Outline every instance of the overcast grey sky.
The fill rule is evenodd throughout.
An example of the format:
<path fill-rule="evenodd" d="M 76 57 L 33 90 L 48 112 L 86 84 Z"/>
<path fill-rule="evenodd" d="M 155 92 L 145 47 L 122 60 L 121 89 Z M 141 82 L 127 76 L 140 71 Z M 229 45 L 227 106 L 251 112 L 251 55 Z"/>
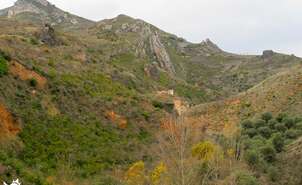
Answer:
<path fill-rule="evenodd" d="M 232 52 L 247 54 L 258 54 L 267 49 L 272 49 L 280 52 L 302 56 L 302 0 L 48 0 L 60 8 L 83 17 L 94 20 L 100 20 L 117 16 L 119 14 L 126 14 L 133 17 L 142 19 L 166 31 L 177 35 L 193 42 L 199 42 L 207 38 L 209 38 L 216 43 L 223 49 Z M 0 0 L 0 9 L 13 4 L 14 0 Z"/>

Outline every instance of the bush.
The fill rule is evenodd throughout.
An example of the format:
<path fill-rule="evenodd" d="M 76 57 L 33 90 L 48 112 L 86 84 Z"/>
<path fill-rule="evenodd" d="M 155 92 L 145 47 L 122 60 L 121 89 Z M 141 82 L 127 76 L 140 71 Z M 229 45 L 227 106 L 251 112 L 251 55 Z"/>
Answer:
<path fill-rule="evenodd" d="M 288 129 L 292 128 L 292 126 L 293 128 L 295 124 L 294 119 L 286 117 L 287 118 L 284 118 L 282 122 L 283 122 Z"/>
<path fill-rule="evenodd" d="M 261 115 L 262 120 L 266 121 L 267 122 L 273 118 L 272 113 L 268 112 Z"/>
<path fill-rule="evenodd" d="M 8 65 L 7 61 L 4 57 L 0 56 L 0 77 L 4 76 L 4 75 L 8 74 Z"/>
<path fill-rule="evenodd" d="M 302 130 L 302 122 L 298 122 L 297 124 L 296 122 L 295 129 Z"/>
<path fill-rule="evenodd" d="M 283 134 L 278 133 L 276 134 L 274 134 L 272 139 L 272 143 L 274 147 L 277 152 L 281 152 L 283 149 L 285 145 L 285 138 L 281 135 Z"/>
<path fill-rule="evenodd" d="M 276 182 L 278 179 L 278 175 L 279 177 L 278 171 L 276 167 L 270 166 L 268 169 L 268 175 L 271 180 L 271 181 Z"/>
<path fill-rule="evenodd" d="M 1 50 L 0 51 L 0 58 L 2 56 L 5 60 L 10 61 L 11 61 L 11 56 L 7 53 Z"/>
<path fill-rule="evenodd" d="M 250 166 L 256 166 L 258 163 L 260 159 L 260 154 L 255 150 L 247 150 L 244 156 L 245 159 Z"/>
<path fill-rule="evenodd" d="M 36 79 L 32 78 L 33 79 L 30 79 L 29 83 L 32 87 L 36 87 L 38 83 Z"/>
<path fill-rule="evenodd" d="M 278 123 L 276 120 L 272 119 L 270 120 L 269 120 L 268 124 L 269 128 L 274 129 L 276 124 Z"/>
<path fill-rule="evenodd" d="M 256 128 L 257 128 L 261 127 L 266 126 L 266 122 L 264 120 L 260 119 L 261 120 L 256 120 L 255 123 L 254 123 Z"/>
<path fill-rule="evenodd" d="M 252 138 L 258 134 L 258 131 L 256 129 L 252 128 L 248 129 L 247 129 L 243 132 L 246 136 L 247 135 L 251 138 Z"/>
<path fill-rule="evenodd" d="M 161 102 L 157 101 L 153 101 L 152 103 L 155 108 L 163 109 L 164 108 L 164 104 Z"/>
<path fill-rule="evenodd" d="M 298 130 L 290 129 L 291 130 L 287 130 L 285 133 L 286 138 L 291 139 L 296 139 L 299 135 L 299 134 Z"/>
<path fill-rule="evenodd" d="M 287 129 L 286 125 L 283 123 L 278 123 L 275 125 L 275 129 L 280 132 L 285 132 Z"/>
<path fill-rule="evenodd" d="M 282 113 L 281 113 L 277 115 L 276 119 L 278 122 L 282 122 L 285 117 L 286 119 L 287 115 L 288 114 Z"/>
<path fill-rule="evenodd" d="M 271 131 L 269 127 L 262 127 L 258 128 L 258 130 L 262 137 L 263 136 L 265 138 L 270 138 L 271 134 Z"/>
<path fill-rule="evenodd" d="M 260 183 L 258 183 L 256 178 L 248 173 L 246 172 L 239 172 L 236 176 L 236 185 L 257 185 Z"/>
<path fill-rule="evenodd" d="M 275 161 L 276 159 L 276 151 L 272 145 L 267 145 L 265 146 L 260 148 L 260 151 L 265 161 L 266 160 L 267 162 L 271 162 L 270 163 Z"/>
<path fill-rule="evenodd" d="M 249 120 L 246 120 L 241 123 L 242 127 L 242 128 L 246 129 L 253 128 L 253 122 Z"/>

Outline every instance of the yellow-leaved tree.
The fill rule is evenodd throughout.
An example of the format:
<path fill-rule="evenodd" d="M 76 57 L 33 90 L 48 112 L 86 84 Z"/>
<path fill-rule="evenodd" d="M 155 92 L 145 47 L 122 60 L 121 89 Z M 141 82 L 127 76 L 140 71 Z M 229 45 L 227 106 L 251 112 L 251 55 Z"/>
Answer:
<path fill-rule="evenodd" d="M 145 173 L 145 165 L 143 161 L 139 161 L 135 163 L 127 170 L 127 171 L 125 175 L 125 181 L 127 185 L 144 185 L 146 180 Z"/>
<path fill-rule="evenodd" d="M 166 165 L 162 162 L 158 164 L 151 173 L 150 176 L 150 180 L 152 185 L 165 185 L 169 183 L 169 179 L 167 175 L 167 169 Z"/>

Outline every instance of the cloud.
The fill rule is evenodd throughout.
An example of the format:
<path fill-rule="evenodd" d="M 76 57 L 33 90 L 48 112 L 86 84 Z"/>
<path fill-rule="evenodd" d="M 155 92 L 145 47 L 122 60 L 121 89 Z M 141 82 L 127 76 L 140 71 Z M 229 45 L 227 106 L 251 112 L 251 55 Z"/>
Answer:
<path fill-rule="evenodd" d="M 190 41 L 195 42 L 199 42 L 207 38 L 211 39 L 224 49 L 231 52 L 242 53 L 259 53 L 265 49 L 272 49 L 287 53 L 293 53 L 302 56 L 301 38 L 302 26 L 300 19 L 302 13 L 301 9 L 302 5 L 302 0 L 208 0 L 135 0 L 48 0 L 61 8 L 89 19 L 98 20 L 114 17 L 119 14 L 126 14 L 147 21 L 164 30 L 185 38 Z M 12 0 L 1 0 L 0 7 L 4 7 L 12 3 Z"/>

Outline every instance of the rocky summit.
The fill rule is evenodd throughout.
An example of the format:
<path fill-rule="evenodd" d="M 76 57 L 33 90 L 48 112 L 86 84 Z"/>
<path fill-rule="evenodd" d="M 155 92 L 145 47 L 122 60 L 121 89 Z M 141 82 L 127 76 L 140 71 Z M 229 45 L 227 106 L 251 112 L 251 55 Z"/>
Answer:
<path fill-rule="evenodd" d="M 301 185 L 301 176 L 302 96 L 302 59 L 293 55 L 288 55 L 265 49 L 261 55 L 244 55 L 226 52 L 209 39 L 196 43 L 192 43 L 142 20 L 123 15 L 96 22 L 66 12 L 45 0 L 18 0 L 13 6 L 0 11 L 0 182 L 9 182 L 18 178 L 22 184 L 45 185 L 225 185 Z"/>

